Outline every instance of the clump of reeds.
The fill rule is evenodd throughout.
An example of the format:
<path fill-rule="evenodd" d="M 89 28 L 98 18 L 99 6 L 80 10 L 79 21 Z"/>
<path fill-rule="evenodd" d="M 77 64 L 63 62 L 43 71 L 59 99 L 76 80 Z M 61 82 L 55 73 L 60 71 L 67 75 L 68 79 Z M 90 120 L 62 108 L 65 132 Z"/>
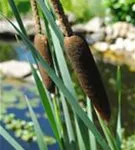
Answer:
<path fill-rule="evenodd" d="M 62 19 L 62 15 L 64 15 L 64 11 L 57 11 L 63 14 L 58 16 L 61 17 L 61 25 L 64 25 L 66 30 L 63 30 L 65 37 L 64 41 L 65 43 L 66 51 L 77 74 L 82 87 L 87 95 L 91 98 L 94 105 L 100 114 L 97 113 L 97 115 L 105 136 L 102 135 L 94 124 L 92 114 L 91 103 L 88 97 L 87 100 L 87 108 L 85 113 L 76 100 L 77 100 L 77 96 L 72 84 L 72 82 L 63 53 L 63 37 L 59 31 L 52 14 L 52 10 L 50 8 L 49 3 L 45 3 L 48 1 L 36 0 L 44 16 L 48 40 L 40 40 L 43 38 L 41 32 L 40 32 L 34 37 L 38 39 L 39 47 L 46 47 L 48 43 L 50 48 L 53 53 L 53 60 L 54 64 L 55 72 L 54 71 L 41 55 L 41 52 L 35 49 L 35 48 L 29 39 L 20 16 L 20 14 L 13 0 L 9 0 L 9 3 L 16 18 L 19 28 L 14 25 L 11 21 L 7 19 L 10 23 L 16 30 L 19 35 L 26 45 L 31 51 L 36 61 L 42 65 L 57 87 L 58 97 L 57 95 L 53 97 L 49 96 L 44 87 L 37 71 L 31 63 L 31 66 L 36 83 L 41 99 L 42 105 L 44 109 L 58 144 L 60 150 L 68 149 L 81 150 L 85 150 L 89 149 L 93 150 L 97 150 L 95 138 L 100 145 L 100 149 L 109 150 L 116 150 L 121 149 L 121 85 L 121 81 L 120 68 L 118 68 L 117 79 L 118 85 L 118 99 L 119 103 L 117 125 L 117 138 L 112 134 L 105 121 L 101 119 L 100 115 L 105 119 L 108 120 L 110 113 L 110 109 L 107 97 L 101 80 L 100 75 L 93 57 L 85 40 L 79 36 L 73 34 L 70 25 L 68 31 L 66 28 L 67 23 Z M 43 139 L 43 133 L 38 122 L 30 104 L 28 99 L 25 97 L 33 122 L 36 135 L 37 135 L 37 142 L 40 150 L 48 150 L 46 143 Z M 4 128 L 0 127 L 1 132 L 0 133 L 15 149 L 24 150 L 6 131 Z M 55 10 L 57 5 L 61 6 L 58 0 L 56 0 Z M 70 107 L 72 111 L 68 112 L 68 106 Z M 71 105 L 67 105 L 66 103 L 67 102 Z"/>

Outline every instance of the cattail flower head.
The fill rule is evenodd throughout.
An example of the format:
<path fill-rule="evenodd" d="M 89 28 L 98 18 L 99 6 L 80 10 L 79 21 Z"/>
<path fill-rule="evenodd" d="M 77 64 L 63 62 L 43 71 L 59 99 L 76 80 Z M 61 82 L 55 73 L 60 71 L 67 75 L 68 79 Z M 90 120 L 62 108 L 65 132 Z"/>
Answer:
<path fill-rule="evenodd" d="M 36 48 L 44 59 L 46 60 L 48 64 L 52 67 L 53 63 L 52 64 L 52 59 L 49 51 L 48 50 L 48 41 L 45 35 L 40 34 L 36 34 L 34 40 L 34 44 Z M 54 93 L 55 89 L 54 83 L 45 70 L 45 68 L 43 68 L 39 63 L 39 68 L 43 81 L 45 85 L 48 90 L 49 91 L 53 93 Z"/>
<path fill-rule="evenodd" d="M 78 79 L 84 91 L 92 101 L 92 102 L 102 117 L 104 119 L 108 121 L 110 118 L 110 107 L 106 92 L 105 91 L 100 75 L 97 67 L 93 57 L 91 53 L 88 45 L 84 39 L 79 36 L 75 35 L 69 37 L 65 37 L 64 41 L 65 45 L 66 52 L 76 73 L 78 77 Z"/>

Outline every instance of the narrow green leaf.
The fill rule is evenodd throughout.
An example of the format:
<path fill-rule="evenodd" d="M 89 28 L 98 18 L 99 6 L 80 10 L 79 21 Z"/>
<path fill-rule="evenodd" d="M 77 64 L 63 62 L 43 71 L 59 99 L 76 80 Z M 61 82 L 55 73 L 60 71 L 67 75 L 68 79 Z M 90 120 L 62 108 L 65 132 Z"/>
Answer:
<path fill-rule="evenodd" d="M 57 99 L 56 101 L 56 96 L 53 95 L 52 99 L 53 103 L 54 113 L 57 125 L 58 130 L 61 137 L 62 139 L 63 137 L 63 129 L 61 120 L 61 116 L 59 110 L 60 112 L 60 108 L 58 111 Z"/>
<path fill-rule="evenodd" d="M 86 150 L 86 147 L 82 136 L 79 124 L 78 119 L 77 121 L 77 116 L 74 117 L 75 123 L 75 127 L 78 141 L 78 145 L 80 150 Z"/>
<path fill-rule="evenodd" d="M 105 121 L 101 118 L 99 114 L 96 110 L 95 108 L 95 110 L 97 115 L 101 126 L 106 138 L 111 149 L 112 150 L 119 150 L 118 145 L 117 147 L 117 143 L 114 137 L 110 131 Z"/>
<path fill-rule="evenodd" d="M 120 145 L 121 145 L 122 138 L 122 134 L 121 119 L 121 93 L 122 95 L 121 86 L 121 73 L 120 66 L 117 66 L 117 85 L 118 99 L 118 106 L 117 121 L 117 128 L 116 126 L 117 138 L 116 136 L 119 147 L 119 149 L 121 149 Z"/>
<path fill-rule="evenodd" d="M 12 147 L 16 150 L 24 150 L 24 148 L 18 143 L 17 142 L 12 136 L 10 136 L 8 132 L 1 126 L 0 127 L 0 134 L 8 143 L 12 145 Z"/>
<path fill-rule="evenodd" d="M 37 142 L 39 147 L 39 150 L 48 150 L 47 145 L 44 140 L 44 136 L 42 131 L 38 122 L 35 114 L 30 104 L 28 99 L 26 98 L 28 97 L 25 97 L 26 103 L 27 101 L 27 106 L 28 106 L 31 117 L 34 124 L 34 127 L 37 138 Z"/>
<path fill-rule="evenodd" d="M 40 94 L 41 100 L 44 108 L 47 114 L 50 124 L 55 135 L 58 142 L 59 142 L 61 150 L 62 148 L 61 140 L 60 137 L 60 132 L 57 128 L 57 125 L 56 121 L 54 117 L 53 109 L 51 103 L 51 102 L 48 98 L 46 94 L 45 90 L 41 81 L 40 78 L 39 78 L 37 73 L 33 66 L 30 67 L 32 67 L 32 71 L 37 85 L 38 90 Z"/>
<path fill-rule="evenodd" d="M 19 11 L 16 6 L 14 0 L 8 0 L 9 3 L 12 10 L 17 21 L 20 28 L 27 37 L 27 34 L 21 19 Z"/>
<path fill-rule="evenodd" d="M 72 142 L 74 141 L 75 143 L 75 138 L 73 132 L 72 124 L 71 123 L 71 119 L 69 113 L 69 112 L 65 99 L 64 94 L 63 96 L 62 92 L 60 92 L 61 97 L 61 101 L 63 109 L 64 117 L 65 117 L 65 121 L 67 129 L 68 137 L 69 137 L 69 141 Z"/>
<path fill-rule="evenodd" d="M 96 141 L 94 136 L 90 130 L 89 129 L 89 134 L 90 146 L 90 150 L 97 150 Z M 91 101 L 87 96 L 87 112 L 88 116 L 93 123 L 92 109 L 91 102 Z"/>

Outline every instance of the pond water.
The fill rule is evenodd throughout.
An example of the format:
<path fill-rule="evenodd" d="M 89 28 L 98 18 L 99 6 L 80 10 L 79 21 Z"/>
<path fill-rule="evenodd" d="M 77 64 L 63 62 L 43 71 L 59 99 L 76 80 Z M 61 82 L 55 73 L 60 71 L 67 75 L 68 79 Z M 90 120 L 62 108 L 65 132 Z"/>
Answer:
<path fill-rule="evenodd" d="M 27 109 L 26 104 L 22 103 L 21 100 L 22 99 L 20 95 L 23 93 L 23 95 L 27 95 L 30 99 L 34 109 L 38 117 L 40 125 L 41 125 L 43 131 L 49 136 L 54 136 L 50 127 L 48 121 L 44 116 L 44 111 L 41 104 L 40 103 L 39 96 L 36 90 L 36 87 L 31 84 L 25 83 L 17 85 L 15 83 L 14 85 L 12 81 L 6 80 L 8 81 L 3 81 L 2 87 L 5 93 L 6 91 L 9 96 L 8 97 L 4 96 L 7 98 L 15 97 L 12 95 L 16 95 L 16 98 L 20 99 L 20 100 L 5 102 L 8 104 L 4 107 L 6 108 L 6 113 L 13 113 L 15 114 L 17 118 L 24 120 L 29 121 L 31 120 L 28 114 L 28 110 Z M 134 113 L 135 107 L 135 72 L 130 72 L 128 68 L 125 65 L 121 66 L 122 80 L 122 124 L 126 135 L 130 135 L 134 133 L 135 131 L 135 111 Z M 116 123 L 117 103 L 116 79 L 116 72 L 117 66 L 115 66 L 110 63 L 104 63 L 104 60 L 102 59 L 102 55 L 96 54 L 95 56 L 97 59 L 97 64 L 102 76 L 110 101 L 112 110 L 112 114 L 111 125 L 114 130 L 114 128 Z M 21 61 L 27 61 L 26 54 L 33 63 L 34 61 L 31 55 L 30 51 L 26 50 L 25 46 L 22 44 L 12 45 L 12 46 L 17 57 L 15 57 Z M 37 144 L 34 142 L 25 142 L 19 138 L 16 138 L 14 132 L 10 130 L 7 131 L 25 148 L 25 149 L 30 150 L 30 149 L 37 150 Z M 13 149 L 4 139 L 0 137 L 0 141 L 2 142 L 1 147 L 1 149 L 6 150 L 11 150 Z M 55 144 L 49 146 L 49 150 L 57 150 L 59 145 Z M 1 120 L 1 124 L 5 127 L 5 125 Z M 16 105 L 12 105 L 13 102 Z M 20 93 L 19 97 L 18 93 Z"/>
<path fill-rule="evenodd" d="M 40 98 L 36 87 L 34 83 L 28 83 L 23 81 L 19 81 L 14 79 L 7 79 L 7 78 L 2 81 L 1 87 L 2 95 L 0 99 L 1 111 L 0 118 L 8 116 L 8 114 L 15 114 L 15 120 L 17 119 L 25 121 L 29 123 L 31 120 L 29 112 L 27 108 L 27 105 L 24 99 L 25 94 L 26 95 L 30 101 L 30 102 L 33 107 L 33 109 L 37 116 L 42 130 L 45 133 L 48 143 L 50 143 L 48 146 L 49 150 L 59 150 L 58 145 L 54 140 L 54 135 L 50 126 L 47 118 L 45 115 L 44 110 L 40 102 Z M 5 58 L 5 60 L 12 59 L 16 59 L 22 61 L 28 61 L 26 57 L 26 55 L 33 64 L 34 61 L 29 50 L 28 52 L 25 47 L 21 44 L 12 43 L 8 48 L 6 45 L 8 43 L 2 42 L 1 49 L 3 45 L 5 51 L 6 50 L 11 49 L 15 55 L 15 57 L 11 55 L 11 54 L 10 50 L 9 52 Z M 15 128 L 14 130 L 8 129 L 8 127 L 7 123 L 4 123 L 4 119 L 0 119 L 0 123 L 8 132 L 11 136 L 12 136 L 21 144 L 24 149 L 29 150 L 34 149 L 32 150 L 36 150 L 39 148 L 38 147 L 37 143 L 33 141 L 27 142 L 15 136 Z M 0 149 L 6 150 L 10 150 L 14 149 L 5 139 L 0 136 Z M 7 47 L 5 49 L 4 45 L 5 46 Z"/>
<path fill-rule="evenodd" d="M 15 119 L 11 120 L 14 121 L 18 119 L 21 121 L 25 121 L 29 123 L 31 122 L 29 111 L 28 111 L 26 103 L 24 99 L 24 95 L 27 96 L 30 101 L 30 102 L 33 107 L 33 109 L 36 114 L 38 118 L 38 120 L 43 131 L 46 135 L 50 137 L 54 137 L 52 130 L 46 117 L 45 116 L 43 108 L 41 104 L 40 103 L 40 99 L 38 93 L 35 91 L 37 90 L 35 86 L 34 88 L 32 87 L 36 85 L 26 83 L 18 86 L 13 85 L 13 83 L 6 82 L 8 81 L 3 81 L 2 86 L 2 97 L 1 101 L 2 101 L 1 105 L 2 109 L 2 117 L 5 118 L 0 120 L 2 121 L 0 122 L 4 128 L 8 131 L 10 135 L 14 137 L 25 149 L 29 150 L 34 149 L 32 150 L 36 150 L 38 149 L 38 145 L 34 142 L 30 141 L 31 142 L 26 142 L 20 138 L 16 138 L 15 134 L 19 128 L 15 127 L 18 125 L 16 124 L 13 130 L 9 129 L 9 125 L 13 124 L 14 123 L 6 122 L 5 119 L 9 115 L 7 114 L 15 114 Z M 1 149 L 7 150 L 11 150 L 13 149 L 1 136 Z M 57 144 L 49 145 L 49 150 L 58 149 L 58 145 Z M 24 129 L 22 128 L 22 130 L 26 130 Z M 51 140 L 50 138 L 50 142 L 51 144 Z"/>

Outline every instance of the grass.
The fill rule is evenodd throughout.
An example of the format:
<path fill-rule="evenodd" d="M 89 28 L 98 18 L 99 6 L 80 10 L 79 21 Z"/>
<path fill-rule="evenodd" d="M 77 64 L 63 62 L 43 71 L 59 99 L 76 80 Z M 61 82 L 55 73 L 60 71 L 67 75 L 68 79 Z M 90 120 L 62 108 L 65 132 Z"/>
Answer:
<path fill-rule="evenodd" d="M 87 112 L 84 111 L 82 107 L 78 103 L 78 98 L 76 92 L 74 88 L 72 79 L 68 68 L 64 54 L 64 49 L 63 36 L 55 22 L 55 20 L 50 11 L 51 11 L 43 0 L 37 0 L 40 10 L 41 10 L 45 20 L 45 27 L 47 30 L 47 36 L 49 41 L 49 45 L 52 55 L 54 63 L 54 69 L 51 68 L 38 52 L 27 36 L 27 33 L 25 29 L 18 10 L 13 0 L 8 0 L 11 8 L 18 23 L 19 27 L 18 29 L 11 21 L 6 18 L 13 27 L 14 27 L 26 46 L 30 49 L 34 58 L 36 63 L 40 63 L 45 69 L 48 74 L 54 82 L 56 86 L 57 91 L 57 95 L 51 95 L 47 90 L 43 84 L 41 79 L 38 73 L 39 71 L 34 69 L 33 65 L 30 64 L 32 69 L 33 75 L 35 79 L 39 94 L 40 94 L 41 102 L 43 106 L 58 144 L 60 150 L 68 149 L 79 150 L 77 149 L 84 150 L 97 150 L 99 146 L 102 150 L 120 150 L 120 146 L 119 146 L 114 134 L 109 128 L 105 121 L 103 121 L 97 113 L 97 115 L 105 136 L 103 136 L 96 126 L 93 121 L 92 113 L 93 109 L 92 104 L 90 104 L 90 100 L 86 98 L 87 104 Z M 41 137 L 44 135 L 36 118 L 28 99 L 26 99 L 27 103 L 38 139 L 37 141 L 39 146 L 39 149 L 42 150 L 48 149 L 47 145 L 43 142 Z M 10 139 L 8 133 L 4 137 L 5 131 L 3 128 L 1 134 L 11 145 Z M 60 113 L 63 113 L 64 117 L 64 121 L 62 121 Z M 19 144 L 15 141 L 16 145 L 15 149 L 18 149 Z M 119 77 L 117 82 L 120 82 L 120 77 Z M 84 129 L 86 132 L 86 134 L 83 134 Z M 120 107 L 118 113 L 120 115 Z M 120 69 L 118 74 L 120 75 Z M 85 136 L 88 135 L 88 137 Z"/>

